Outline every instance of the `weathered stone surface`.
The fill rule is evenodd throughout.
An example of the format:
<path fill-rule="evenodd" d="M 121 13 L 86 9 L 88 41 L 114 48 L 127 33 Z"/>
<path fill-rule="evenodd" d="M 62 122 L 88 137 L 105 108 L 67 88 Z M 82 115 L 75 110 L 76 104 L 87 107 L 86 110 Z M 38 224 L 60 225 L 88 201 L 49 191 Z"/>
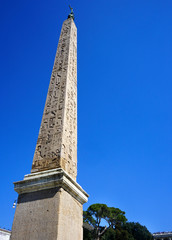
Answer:
<path fill-rule="evenodd" d="M 13 223 L 12 230 L 11 240 L 83 240 L 82 226 L 83 222 L 82 209 L 82 204 L 86 202 L 88 198 L 88 194 L 84 191 L 76 181 L 77 171 L 77 30 L 72 18 L 68 18 L 63 24 L 60 37 L 49 87 L 43 115 L 32 166 L 31 174 L 25 175 L 24 180 L 14 183 L 15 189 L 19 194 L 17 206 Z"/>
<path fill-rule="evenodd" d="M 45 106 L 40 129 L 35 152 L 33 161 L 32 170 L 31 172 L 39 171 L 56 168 L 62 168 L 70 174 L 75 180 L 77 173 L 77 30 L 73 20 L 69 17 L 63 24 L 60 37 L 52 73 Z"/>
<path fill-rule="evenodd" d="M 83 209 L 81 204 L 77 201 L 70 195 L 64 190 L 63 189 L 61 193 L 61 197 L 60 201 L 61 201 L 60 207 L 59 222 L 59 226 L 58 230 L 57 239 L 61 239 L 68 240 L 70 239 L 81 240 L 83 239 Z"/>
<path fill-rule="evenodd" d="M 71 239 L 80 240 L 82 239 L 82 204 L 81 204 L 62 188 L 52 188 L 54 189 L 49 189 L 35 192 L 31 193 L 27 193 L 19 195 L 17 207 L 12 229 L 11 240 L 67 240 Z"/>
<path fill-rule="evenodd" d="M 65 190 L 80 203 L 83 204 L 88 201 L 88 195 L 75 180 L 73 180 L 69 174 L 59 167 L 58 169 L 55 169 L 43 171 L 31 174 L 25 175 L 24 180 L 20 181 L 14 183 L 14 188 L 16 192 L 20 194 L 38 191 L 48 189 L 55 187 L 61 187 Z"/>

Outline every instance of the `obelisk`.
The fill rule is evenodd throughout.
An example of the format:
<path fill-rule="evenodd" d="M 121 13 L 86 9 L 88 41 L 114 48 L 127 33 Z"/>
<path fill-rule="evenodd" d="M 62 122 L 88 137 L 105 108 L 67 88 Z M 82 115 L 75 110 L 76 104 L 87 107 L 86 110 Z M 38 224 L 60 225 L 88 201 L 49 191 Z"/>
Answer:
<path fill-rule="evenodd" d="M 32 166 L 31 173 L 25 176 L 24 180 L 14 183 L 14 189 L 19 193 L 17 204 L 12 230 L 11 240 L 83 240 L 83 232 L 82 228 L 83 222 L 82 212 L 83 212 L 82 206 L 88 199 L 88 195 L 76 181 L 77 171 L 77 30 L 74 21 L 73 9 L 71 7 L 71 12 L 68 17 L 68 19 L 64 21 L 61 32 L 53 68 L 43 115 Z"/>

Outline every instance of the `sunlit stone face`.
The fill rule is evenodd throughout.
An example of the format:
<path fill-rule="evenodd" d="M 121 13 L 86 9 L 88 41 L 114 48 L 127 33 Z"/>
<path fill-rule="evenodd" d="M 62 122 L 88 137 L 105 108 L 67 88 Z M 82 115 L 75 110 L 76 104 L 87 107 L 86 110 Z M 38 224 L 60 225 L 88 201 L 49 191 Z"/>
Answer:
<path fill-rule="evenodd" d="M 52 73 L 42 120 L 34 156 L 31 173 L 55 168 L 62 168 L 69 173 L 72 178 L 76 179 L 77 171 L 77 30 L 72 18 L 66 20 L 63 24 L 59 41 Z"/>

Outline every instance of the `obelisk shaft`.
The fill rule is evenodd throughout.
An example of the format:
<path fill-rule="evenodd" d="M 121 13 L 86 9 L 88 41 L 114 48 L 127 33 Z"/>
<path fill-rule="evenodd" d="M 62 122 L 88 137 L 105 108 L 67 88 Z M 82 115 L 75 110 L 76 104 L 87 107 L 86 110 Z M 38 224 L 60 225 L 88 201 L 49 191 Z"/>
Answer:
<path fill-rule="evenodd" d="M 77 30 L 72 18 L 68 18 L 63 24 L 57 50 L 49 87 L 42 120 L 38 138 L 31 172 L 36 172 L 56 168 L 62 168 L 70 174 L 75 180 L 77 173 Z"/>
<path fill-rule="evenodd" d="M 26 175 L 23 180 L 14 183 L 14 189 L 19 194 L 17 204 L 12 230 L 11 240 L 83 240 L 83 210 L 82 206 L 88 199 L 88 195 L 76 181 L 77 169 L 77 32 L 71 12 L 68 19 L 64 21 L 62 28 L 50 82 L 39 134 L 33 161 L 31 173 Z"/>

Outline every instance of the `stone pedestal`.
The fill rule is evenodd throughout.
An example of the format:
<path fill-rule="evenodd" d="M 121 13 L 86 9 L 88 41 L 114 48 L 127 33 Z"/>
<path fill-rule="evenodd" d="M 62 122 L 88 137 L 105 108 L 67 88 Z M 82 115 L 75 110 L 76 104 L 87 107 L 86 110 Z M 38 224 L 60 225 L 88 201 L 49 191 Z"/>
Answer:
<path fill-rule="evenodd" d="M 19 194 L 17 206 L 12 229 L 11 240 L 70 240 L 83 240 L 83 229 L 82 207 L 83 203 L 87 202 L 88 194 L 62 169 L 54 169 L 37 173 L 26 175 L 23 181 L 21 181 L 14 183 L 15 189 Z"/>

